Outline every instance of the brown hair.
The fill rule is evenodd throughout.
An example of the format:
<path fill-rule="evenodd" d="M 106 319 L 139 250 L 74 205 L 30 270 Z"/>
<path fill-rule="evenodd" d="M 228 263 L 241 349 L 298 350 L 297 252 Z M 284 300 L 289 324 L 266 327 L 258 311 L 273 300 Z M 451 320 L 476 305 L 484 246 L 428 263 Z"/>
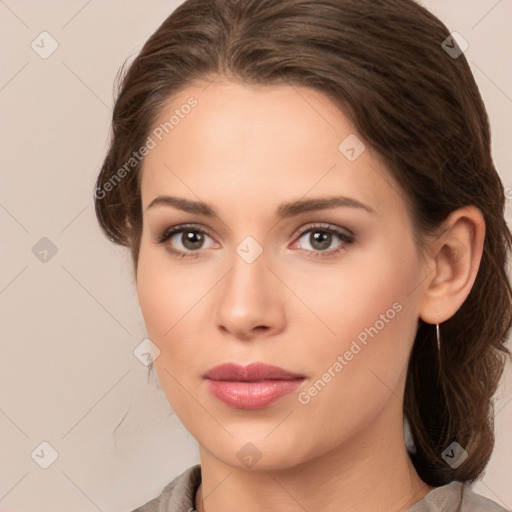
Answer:
<path fill-rule="evenodd" d="M 506 263 L 512 240 L 504 218 L 504 190 L 491 158 L 489 119 L 464 54 L 454 59 L 441 45 L 451 35 L 443 23 L 413 0 L 188 0 L 181 4 L 151 36 L 120 81 L 114 110 L 110 146 L 96 183 L 95 200 L 97 218 L 109 240 L 130 247 L 136 273 L 142 226 L 142 216 L 139 180 L 142 161 L 125 168 L 134 151 L 143 146 L 157 117 L 171 97 L 196 81 L 222 77 L 247 83 L 274 85 L 287 84 L 312 87 L 328 96 L 351 120 L 359 133 L 383 158 L 409 204 L 417 236 L 433 233 L 452 211 L 466 205 L 477 205 L 486 220 L 486 233 L 482 260 L 473 288 L 458 312 L 441 326 L 441 369 L 437 362 L 435 327 L 421 321 L 410 357 L 403 408 L 416 448 L 409 454 L 419 476 L 430 485 L 442 485 L 454 480 L 474 482 L 486 467 L 494 446 L 493 399 L 509 351 L 505 345 L 512 321 L 511 290 L 506 273 Z M 450 466 L 441 455 L 454 440 L 470 455 L 457 469 Z M 113 182 L 114 174 L 124 165 L 125 172 Z"/>

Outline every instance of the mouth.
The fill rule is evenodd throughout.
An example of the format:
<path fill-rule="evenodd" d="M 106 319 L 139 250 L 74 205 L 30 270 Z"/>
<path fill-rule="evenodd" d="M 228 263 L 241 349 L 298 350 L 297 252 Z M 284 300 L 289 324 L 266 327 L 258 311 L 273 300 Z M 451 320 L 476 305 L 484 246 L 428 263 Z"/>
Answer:
<path fill-rule="evenodd" d="M 232 363 L 228 363 L 212 368 L 203 375 L 207 388 L 211 394 L 228 406 L 238 409 L 261 409 L 271 405 L 298 388 L 305 379 L 305 376 L 287 371 L 279 367 L 260 363 L 253 363 L 245 367 Z"/>

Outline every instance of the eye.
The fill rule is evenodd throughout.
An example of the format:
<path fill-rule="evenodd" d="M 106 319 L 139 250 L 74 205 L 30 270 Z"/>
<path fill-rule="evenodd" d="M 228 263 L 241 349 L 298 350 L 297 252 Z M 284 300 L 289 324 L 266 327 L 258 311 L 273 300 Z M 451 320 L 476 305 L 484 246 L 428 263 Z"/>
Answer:
<path fill-rule="evenodd" d="M 353 243 L 354 237 L 343 231 L 339 228 L 329 225 L 316 224 L 305 229 L 300 232 L 298 241 L 305 240 L 300 245 L 299 249 L 305 250 L 311 253 L 311 256 L 331 256 L 345 249 L 347 245 Z M 337 238 L 339 242 L 337 246 L 331 247 Z"/>
<path fill-rule="evenodd" d="M 193 225 L 178 225 L 167 229 L 158 237 L 157 243 L 164 245 L 166 250 L 175 256 L 182 258 L 193 258 L 200 257 L 203 249 L 215 247 L 216 243 L 208 232 L 203 228 Z M 338 253 L 346 249 L 346 246 L 354 242 L 354 236 L 346 233 L 340 228 L 327 224 L 315 224 L 304 229 L 299 233 L 299 237 L 294 245 L 304 239 L 299 245 L 298 249 L 304 250 L 314 257 L 327 257 Z M 338 239 L 338 245 L 332 247 L 333 243 Z M 210 239 L 210 245 L 204 245 Z M 308 245 L 312 248 L 303 247 Z"/>
<path fill-rule="evenodd" d="M 200 250 L 209 247 L 204 246 L 206 239 L 213 239 L 204 229 L 191 225 L 180 225 L 167 229 L 158 239 L 158 243 L 165 244 L 166 250 L 179 257 L 197 257 Z"/>

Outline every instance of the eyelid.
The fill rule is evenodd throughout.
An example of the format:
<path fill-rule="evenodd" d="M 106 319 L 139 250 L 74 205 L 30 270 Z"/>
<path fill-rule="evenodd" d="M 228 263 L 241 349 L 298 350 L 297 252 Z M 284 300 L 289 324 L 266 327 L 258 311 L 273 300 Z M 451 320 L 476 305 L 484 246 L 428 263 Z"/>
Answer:
<path fill-rule="evenodd" d="M 334 224 L 318 222 L 313 222 L 299 229 L 293 237 L 299 236 L 311 230 L 316 229 L 330 231 L 352 238 L 355 236 L 353 232 L 347 228 L 342 227 L 334 225 Z"/>
<path fill-rule="evenodd" d="M 157 242 L 164 243 L 168 239 L 175 233 L 188 230 L 200 232 L 207 235 L 211 238 L 215 240 L 215 238 L 212 234 L 209 229 L 199 225 L 191 223 L 185 224 L 179 224 L 168 228 L 164 230 L 162 234 L 157 237 Z"/>

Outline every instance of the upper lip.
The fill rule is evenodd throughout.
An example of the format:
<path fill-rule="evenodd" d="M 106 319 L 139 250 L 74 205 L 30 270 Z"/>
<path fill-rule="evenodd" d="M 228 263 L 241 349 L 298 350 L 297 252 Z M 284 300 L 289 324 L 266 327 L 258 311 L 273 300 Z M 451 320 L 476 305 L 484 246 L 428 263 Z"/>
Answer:
<path fill-rule="evenodd" d="M 241 381 L 282 380 L 303 379 L 304 375 L 292 373 L 279 367 L 259 362 L 255 362 L 246 366 L 242 366 L 234 363 L 226 363 L 212 368 L 205 373 L 203 377 L 210 380 L 219 381 Z"/>

